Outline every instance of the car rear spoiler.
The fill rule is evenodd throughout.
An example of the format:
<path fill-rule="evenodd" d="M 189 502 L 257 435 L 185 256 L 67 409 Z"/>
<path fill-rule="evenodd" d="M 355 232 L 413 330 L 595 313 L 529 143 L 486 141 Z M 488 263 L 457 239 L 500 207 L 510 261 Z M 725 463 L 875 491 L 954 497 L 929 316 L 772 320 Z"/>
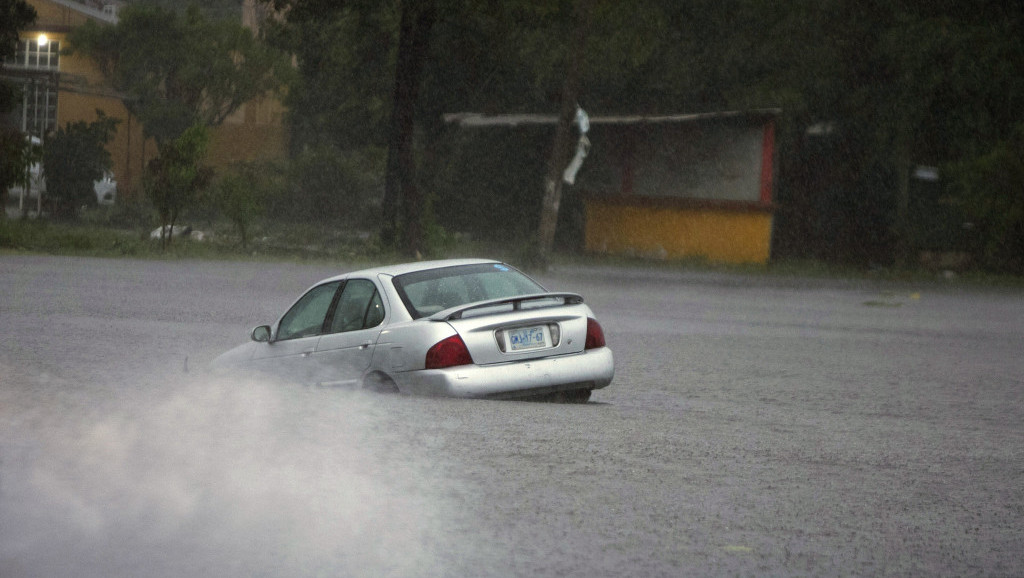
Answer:
<path fill-rule="evenodd" d="M 431 315 L 429 319 L 433 321 L 446 321 L 462 318 L 465 312 L 473 310 L 507 304 L 511 304 L 513 311 L 521 310 L 523 302 L 536 300 L 555 299 L 562 299 L 562 305 L 572 305 L 584 303 L 583 297 L 577 293 L 559 292 L 549 292 L 508 297 L 470 303 L 450 308 Z"/>

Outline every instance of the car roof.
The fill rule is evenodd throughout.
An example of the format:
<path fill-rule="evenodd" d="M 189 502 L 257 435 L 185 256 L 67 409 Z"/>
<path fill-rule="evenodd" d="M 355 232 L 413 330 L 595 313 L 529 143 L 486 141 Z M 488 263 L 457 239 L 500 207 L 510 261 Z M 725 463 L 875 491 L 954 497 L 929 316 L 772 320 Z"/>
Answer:
<path fill-rule="evenodd" d="M 364 269 L 342 274 L 323 281 L 339 280 L 357 276 L 366 277 L 381 274 L 393 276 L 433 269 L 465 265 L 498 263 L 500 262 L 490 259 L 450 259 L 444 260 L 425 261 L 390 265 Z"/>

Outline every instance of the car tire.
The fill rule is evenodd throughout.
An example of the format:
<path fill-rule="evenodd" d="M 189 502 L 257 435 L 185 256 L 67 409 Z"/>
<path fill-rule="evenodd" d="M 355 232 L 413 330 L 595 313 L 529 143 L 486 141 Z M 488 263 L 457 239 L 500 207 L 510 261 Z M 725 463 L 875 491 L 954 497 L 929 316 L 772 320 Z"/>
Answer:
<path fill-rule="evenodd" d="M 385 393 L 398 394 L 399 390 L 396 384 L 387 376 L 381 373 L 373 372 L 364 377 L 362 384 L 362 389 L 378 393 Z"/>

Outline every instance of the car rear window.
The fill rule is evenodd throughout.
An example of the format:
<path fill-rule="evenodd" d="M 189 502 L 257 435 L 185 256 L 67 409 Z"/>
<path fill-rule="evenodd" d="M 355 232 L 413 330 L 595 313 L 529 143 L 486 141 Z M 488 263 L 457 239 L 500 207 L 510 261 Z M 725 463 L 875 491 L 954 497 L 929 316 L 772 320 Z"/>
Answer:
<path fill-rule="evenodd" d="M 546 292 L 543 287 L 519 271 L 507 265 L 497 263 L 456 266 L 434 269 L 401 275 L 394 278 L 393 282 L 410 314 L 414 318 L 424 317 L 452 307 L 487 300 Z"/>

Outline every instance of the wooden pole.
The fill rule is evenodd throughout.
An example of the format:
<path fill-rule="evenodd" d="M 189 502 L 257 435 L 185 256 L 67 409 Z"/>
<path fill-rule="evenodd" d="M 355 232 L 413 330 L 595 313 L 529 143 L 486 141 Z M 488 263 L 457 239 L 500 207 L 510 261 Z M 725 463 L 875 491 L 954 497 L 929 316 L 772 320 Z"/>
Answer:
<path fill-rule="evenodd" d="M 563 172 L 570 156 L 572 124 L 576 111 L 584 63 L 584 55 L 591 14 L 592 0 L 576 0 L 574 4 L 574 21 L 569 48 L 567 67 L 561 98 L 560 112 L 546 172 L 540 222 L 538 230 L 538 244 L 533 265 L 543 269 L 547 269 L 550 254 L 553 248 L 561 197 Z"/>

